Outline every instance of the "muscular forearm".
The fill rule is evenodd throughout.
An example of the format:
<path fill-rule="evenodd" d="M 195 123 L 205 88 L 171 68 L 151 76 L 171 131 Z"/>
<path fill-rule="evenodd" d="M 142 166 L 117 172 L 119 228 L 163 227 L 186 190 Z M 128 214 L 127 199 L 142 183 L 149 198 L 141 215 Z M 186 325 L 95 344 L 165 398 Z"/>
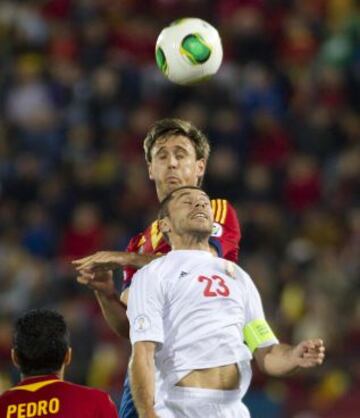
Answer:
<path fill-rule="evenodd" d="M 136 343 L 142 345 L 134 350 L 130 366 L 130 374 L 131 390 L 135 405 L 140 418 L 149 418 L 156 417 L 154 409 L 155 384 L 154 379 L 154 363 L 153 354 L 149 353 L 144 345 L 145 344 L 153 344 L 151 343 Z"/>
<path fill-rule="evenodd" d="M 122 337 L 129 338 L 129 325 L 126 313 L 126 309 L 124 305 L 120 302 L 120 296 L 115 293 L 111 295 L 106 295 L 103 293 L 96 291 L 95 290 L 95 294 L 101 308 L 103 314 L 106 321 L 113 330 L 115 332 Z"/>
<path fill-rule="evenodd" d="M 270 348 L 263 357 L 262 368 L 264 372 L 270 375 L 275 376 L 280 376 L 288 374 L 295 371 L 298 367 L 296 360 L 293 355 L 293 347 L 286 344 L 277 344 L 270 347 Z"/>
<path fill-rule="evenodd" d="M 163 255 L 145 254 L 138 254 L 134 252 L 132 253 L 127 253 L 129 254 L 128 265 L 135 268 L 139 269 L 143 267 L 160 256 L 162 256 Z"/>
<path fill-rule="evenodd" d="M 323 363 L 325 356 L 325 347 L 323 341 L 320 339 L 308 339 L 301 342 L 294 346 L 290 346 L 286 344 L 276 344 L 269 347 L 257 348 L 254 353 L 255 358 L 261 370 L 268 374 L 275 376 L 282 376 L 293 372 L 301 368 L 308 368 L 318 366 Z"/>

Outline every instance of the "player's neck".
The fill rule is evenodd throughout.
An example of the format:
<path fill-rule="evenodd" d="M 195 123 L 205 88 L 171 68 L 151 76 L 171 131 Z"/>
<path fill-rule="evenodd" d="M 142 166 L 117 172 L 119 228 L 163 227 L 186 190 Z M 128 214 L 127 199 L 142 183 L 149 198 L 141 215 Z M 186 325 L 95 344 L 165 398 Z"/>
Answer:
<path fill-rule="evenodd" d="M 190 235 L 192 236 L 186 235 L 188 236 L 181 236 L 173 237 L 171 244 L 172 250 L 199 250 L 212 252 L 208 241 L 208 237 L 201 237 L 194 235 Z"/>
<path fill-rule="evenodd" d="M 162 190 L 161 187 L 157 187 L 157 185 L 155 185 L 156 189 L 156 191 L 159 202 L 162 202 L 168 194 L 169 192 L 167 193 Z"/>
<path fill-rule="evenodd" d="M 60 380 L 64 380 L 64 376 L 65 368 L 63 367 L 58 371 L 50 372 L 50 373 L 42 375 L 25 375 L 21 373 L 21 380 L 25 380 L 35 378 L 41 378 L 50 375 L 54 375 L 60 379 Z"/>

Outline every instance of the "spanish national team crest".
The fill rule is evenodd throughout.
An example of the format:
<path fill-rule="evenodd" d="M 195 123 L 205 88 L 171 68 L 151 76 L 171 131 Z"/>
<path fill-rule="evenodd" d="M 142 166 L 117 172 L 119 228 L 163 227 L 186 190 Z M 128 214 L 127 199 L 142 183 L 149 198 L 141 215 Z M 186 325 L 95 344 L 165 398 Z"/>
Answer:
<path fill-rule="evenodd" d="M 221 237 L 223 233 L 223 226 L 216 222 L 214 222 L 211 236 L 216 237 Z"/>

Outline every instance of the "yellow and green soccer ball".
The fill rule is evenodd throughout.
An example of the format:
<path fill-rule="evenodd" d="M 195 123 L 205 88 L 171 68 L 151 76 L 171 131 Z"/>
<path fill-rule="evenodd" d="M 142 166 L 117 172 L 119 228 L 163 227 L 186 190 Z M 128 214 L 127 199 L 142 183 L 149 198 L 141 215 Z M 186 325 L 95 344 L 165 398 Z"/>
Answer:
<path fill-rule="evenodd" d="M 157 65 L 161 72 L 171 81 L 177 84 L 184 85 L 193 84 L 209 78 L 217 72 L 221 64 L 223 56 L 223 52 L 221 40 L 218 31 L 211 25 L 202 19 L 196 18 L 183 18 L 175 21 L 161 31 L 157 39 L 155 52 Z"/>

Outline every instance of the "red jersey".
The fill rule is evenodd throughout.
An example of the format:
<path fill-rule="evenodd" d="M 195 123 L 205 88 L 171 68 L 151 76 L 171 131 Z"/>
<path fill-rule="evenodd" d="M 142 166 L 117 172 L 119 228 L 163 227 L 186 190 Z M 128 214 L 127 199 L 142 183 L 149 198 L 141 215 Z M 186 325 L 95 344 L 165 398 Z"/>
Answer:
<path fill-rule="evenodd" d="M 237 262 L 239 247 L 241 236 L 240 228 L 237 216 L 235 210 L 227 200 L 221 199 L 211 199 L 211 205 L 214 216 L 213 232 L 210 238 L 210 243 L 216 248 L 218 255 L 231 261 Z M 131 252 L 150 254 L 165 254 L 171 250 L 170 246 L 159 229 L 158 221 L 156 220 L 143 232 L 132 238 L 129 243 L 126 251 Z M 125 267 L 124 272 L 123 289 L 129 286 L 136 269 L 131 267 Z"/>
<path fill-rule="evenodd" d="M 118 418 L 116 408 L 109 395 L 104 392 L 97 389 L 78 385 L 68 382 L 60 380 L 56 375 L 46 375 L 37 377 L 27 378 L 23 380 L 17 385 L 5 392 L 0 398 L 0 418 L 38 418 L 42 417 L 51 418 Z"/>

